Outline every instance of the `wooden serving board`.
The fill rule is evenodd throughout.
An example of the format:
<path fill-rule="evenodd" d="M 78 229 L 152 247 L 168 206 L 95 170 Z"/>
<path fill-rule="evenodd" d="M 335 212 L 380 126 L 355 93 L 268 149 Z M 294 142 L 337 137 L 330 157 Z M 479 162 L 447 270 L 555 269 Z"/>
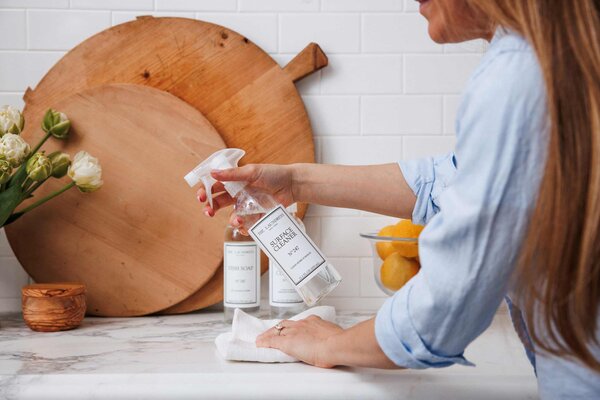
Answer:
<path fill-rule="evenodd" d="M 219 269 L 207 284 L 196 292 L 183 301 L 162 311 L 161 314 L 181 314 L 199 310 L 218 303 L 223 300 L 223 283 L 224 279 L 222 265 Z M 283 70 L 294 82 L 296 82 L 313 72 L 326 66 L 328 62 L 326 57 L 317 44 L 311 43 L 286 66 Z M 268 270 L 268 258 L 261 251 L 261 272 L 264 273 Z M 305 205 L 300 205 L 298 211 L 298 215 L 303 216 L 306 210 Z M 287 152 L 287 148 L 279 151 Z"/>
<path fill-rule="evenodd" d="M 150 86 L 173 94 L 200 111 L 219 132 L 228 147 L 237 147 L 247 151 L 242 163 L 275 163 L 314 162 L 314 145 L 310 123 L 303 103 L 293 82 L 327 65 L 327 58 L 316 44 L 311 44 L 283 69 L 270 56 L 245 37 L 227 28 L 198 20 L 168 17 L 164 18 L 142 17 L 137 20 L 110 28 L 86 40 L 70 51 L 47 73 L 34 90 L 25 92 L 25 115 L 29 126 L 38 127 L 44 110 L 61 99 L 91 87 L 111 83 L 131 83 Z"/>
<path fill-rule="evenodd" d="M 132 316 L 153 313 L 178 303 L 200 289 L 215 273 L 222 261 L 223 232 L 229 217 L 223 213 L 214 218 L 204 218 L 193 191 L 182 178 L 198 162 L 225 146 L 218 133 L 199 111 L 172 95 L 153 88 L 137 85 L 117 84 L 96 87 L 51 104 L 55 108 L 67 114 L 73 123 L 70 137 L 65 141 L 50 139 L 44 147 L 48 152 L 59 149 L 73 155 L 80 150 L 86 150 L 99 159 L 103 169 L 104 186 L 95 193 L 84 194 L 73 188 L 7 227 L 7 235 L 17 258 L 29 274 L 38 282 L 79 281 L 87 286 L 88 314 L 107 316 Z M 64 186 L 70 178 L 51 179 L 36 192 L 36 198 Z M 23 134 L 31 144 L 33 133 L 31 129 Z"/>
<path fill-rule="evenodd" d="M 181 302 L 161 311 L 159 314 L 181 314 L 199 310 L 218 303 L 223 300 L 223 292 L 224 276 L 223 265 L 221 264 L 219 268 L 209 282 L 200 289 Z M 268 257 L 261 250 L 261 273 L 268 271 Z"/>

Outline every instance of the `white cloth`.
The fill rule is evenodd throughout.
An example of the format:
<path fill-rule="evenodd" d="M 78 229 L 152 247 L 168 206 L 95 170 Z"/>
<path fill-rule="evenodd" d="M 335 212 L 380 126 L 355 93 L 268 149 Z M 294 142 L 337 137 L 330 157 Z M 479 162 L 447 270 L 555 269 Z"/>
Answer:
<path fill-rule="evenodd" d="M 250 361 L 269 363 L 298 362 L 299 360 L 284 353 L 277 349 L 256 347 L 255 343 L 256 337 L 282 320 L 277 319 L 269 320 L 263 320 L 247 314 L 240 309 L 235 309 L 232 325 L 232 331 L 221 334 L 214 340 L 219 353 L 225 360 Z M 326 306 L 318 306 L 304 311 L 288 319 L 293 320 L 298 320 L 303 319 L 311 315 L 316 315 L 327 321 L 335 322 L 336 313 L 334 307 Z"/>

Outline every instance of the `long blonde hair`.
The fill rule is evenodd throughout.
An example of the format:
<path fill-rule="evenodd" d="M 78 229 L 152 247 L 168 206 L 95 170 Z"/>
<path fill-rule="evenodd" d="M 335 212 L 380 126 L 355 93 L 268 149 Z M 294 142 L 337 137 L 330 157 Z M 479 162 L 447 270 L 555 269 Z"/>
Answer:
<path fill-rule="evenodd" d="M 524 241 L 515 275 L 517 297 L 526 314 L 528 326 L 533 340 L 540 348 L 554 355 L 572 357 L 600 372 L 600 361 L 590 352 L 590 346 L 599 345 L 597 336 L 600 295 L 600 1 L 588 0 L 567 1 L 553 0 L 467 0 L 468 4 L 495 24 L 516 31 L 527 39 L 534 48 L 543 72 L 546 88 L 551 132 L 547 160 L 538 198 Z"/>

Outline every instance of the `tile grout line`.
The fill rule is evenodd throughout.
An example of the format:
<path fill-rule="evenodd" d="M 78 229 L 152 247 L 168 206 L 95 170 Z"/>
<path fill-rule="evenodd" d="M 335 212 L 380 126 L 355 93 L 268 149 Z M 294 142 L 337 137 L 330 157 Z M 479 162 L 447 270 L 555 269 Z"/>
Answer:
<path fill-rule="evenodd" d="M 361 96 L 358 96 L 358 120 L 359 136 L 365 136 L 363 126 L 363 112 L 362 114 L 363 106 L 363 95 L 359 95 Z"/>
<path fill-rule="evenodd" d="M 406 58 L 404 54 L 402 54 L 402 63 L 401 61 L 402 71 L 401 70 L 402 78 L 401 80 L 402 84 L 402 91 L 401 89 L 402 94 L 406 94 L 406 89 L 407 85 L 406 78 Z"/>
<path fill-rule="evenodd" d="M 446 96 L 442 94 L 441 99 L 441 111 L 442 109 L 441 116 L 441 131 L 442 135 L 447 135 L 445 124 L 447 114 L 445 113 L 447 112 L 446 108 Z"/>

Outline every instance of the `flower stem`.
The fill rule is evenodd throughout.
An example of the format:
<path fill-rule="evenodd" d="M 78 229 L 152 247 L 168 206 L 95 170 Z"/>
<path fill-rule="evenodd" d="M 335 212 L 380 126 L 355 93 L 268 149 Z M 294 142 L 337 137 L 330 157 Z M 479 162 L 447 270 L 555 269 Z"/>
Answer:
<path fill-rule="evenodd" d="M 27 177 L 24 182 L 22 188 L 26 191 L 28 190 L 30 186 L 33 182 L 29 177 Z"/>
<path fill-rule="evenodd" d="M 46 134 L 44 137 L 36 146 L 30 153 L 30 155 L 32 155 L 36 153 L 42 146 L 47 140 L 51 135 L 51 133 L 46 133 Z"/>
<path fill-rule="evenodd" d="M 50 200 L 66 191 L 75 186 L 75 182 L 73 181 L 62 188 L 37 201 L 33 203 L 21 211 L 19 212 L 23 214 L 24 214 L 34 209 L 44 203 Z"/>
<path fill-rule="evenodd" d="M 29 188 L 25 194 L 26 198 L 27 197 L 30 195 L 45 182 L 48 178 L 45 179 L 37 182 L 36 181 L 34 185 Z"/>

